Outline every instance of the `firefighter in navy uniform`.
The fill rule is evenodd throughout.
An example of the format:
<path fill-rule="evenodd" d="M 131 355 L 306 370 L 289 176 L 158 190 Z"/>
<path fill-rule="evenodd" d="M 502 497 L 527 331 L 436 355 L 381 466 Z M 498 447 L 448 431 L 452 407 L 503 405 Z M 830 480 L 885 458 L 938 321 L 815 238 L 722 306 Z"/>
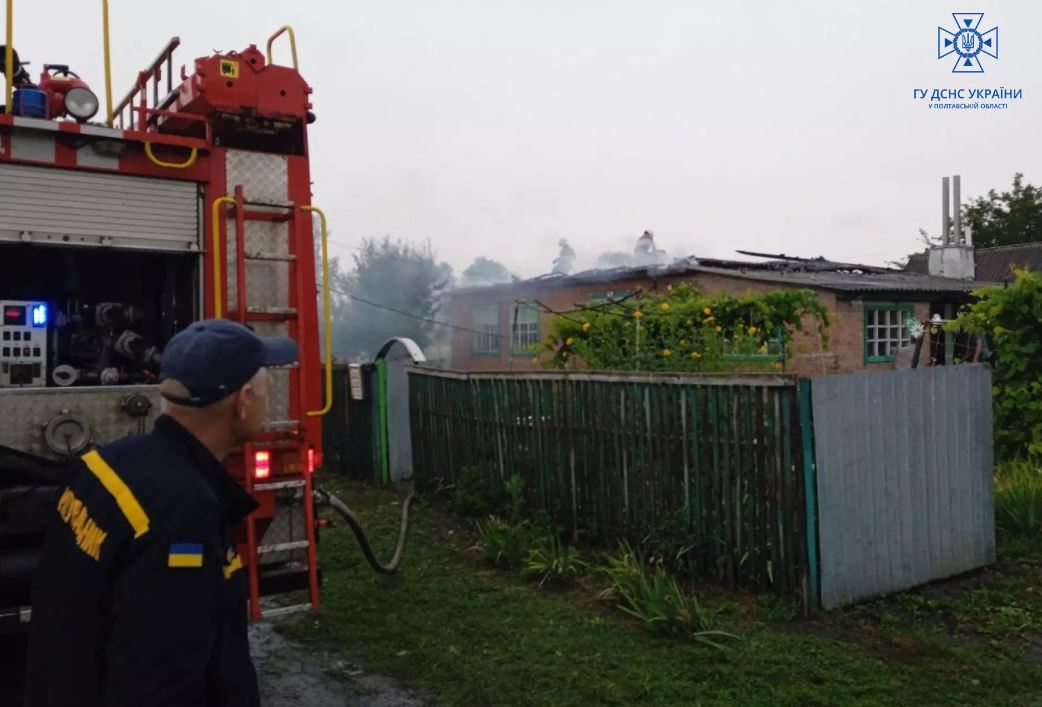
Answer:
<path fill-rule="evenodd" d="M 194 323 L 167 343 L 159 381 L 165 410 L 150 434 L 123 439 L 83 455 L 81 470 L 60 498 L 35 580 L 26 685 L 28 707 L 150 707 L 200 705 L 258 706 L 257 678 L 248 651 L 246 578 L 232 538 L 232 527 L 257 507 L 254 501 L 224 470 L 222 458 L 260 431 L 267 412 L 267 366 L 296 362 L 297 346 L 291 339 L 258 337 L 245 326 L 222 319 Z"/>

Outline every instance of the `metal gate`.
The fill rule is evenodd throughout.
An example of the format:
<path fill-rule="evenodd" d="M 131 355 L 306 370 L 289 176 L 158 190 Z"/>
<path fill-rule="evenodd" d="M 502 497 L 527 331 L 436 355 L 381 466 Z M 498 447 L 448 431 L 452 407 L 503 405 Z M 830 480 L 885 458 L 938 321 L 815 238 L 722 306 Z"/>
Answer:
<path fill-rule="evenodd" d="M 872 596 L 893 592 L 981 567 L 995 561 L 992 438 L 991 376 L 989 367 L 980 364 L 936 367 L 872 374 L 860 373 L 817 378 L 812 381 L 822 606 L 827 609 Z"/>

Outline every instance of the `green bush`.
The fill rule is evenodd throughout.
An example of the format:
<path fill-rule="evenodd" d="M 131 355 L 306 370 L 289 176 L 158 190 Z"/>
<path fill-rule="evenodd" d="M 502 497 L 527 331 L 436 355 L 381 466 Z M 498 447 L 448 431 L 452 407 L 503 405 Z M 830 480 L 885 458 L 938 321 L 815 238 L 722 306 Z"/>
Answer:
<path fill-rule="evenodd" d="M 1007 539 L 1021 539 L 1042 544 L 1042 467 L 1022 460 L 1000 464 L 995 473 L 995 509 L 997 531 Z"/>
<path fill-rule="evenodd" d="M 481 540 L 480 545 L 487 561 L 495 566 L 515 568 L 522 567 L 528 558 L 533 548 L 543 541 L 547 533 L 545 529 L 525 521 L 515 523 L 496 516 L 491 516 L 476 523 L 476 530 Z"/>
<path fill-rule="evenodd" d="M 643 555 L 624 542 L 614 555 L 609 556 L 605 565 L 599 570 L 611 582 L 609 592 L 620 600 L 619 608 L 642 621 L 653 631 L 670 635 L 688 638 L 721 650 L 724 646 L 719 640 L 738 638 L 732 634 L 713 628 L 713 616 L 703 608 L 695 595 L 685 593 L 675 578 L 656 562 L 653 570 L 646 567 Z"/>
<path fill-rule="evenodd" d="M 683 583 L 693 582 L 698 574 L 698 552 L 704 545 L 689 521 L 687 510 L 682 508 L 663 516 L 652 532 L 641 542 L 650 558 L 651 563 L 659 562 Z"/>
<path fill-rule="evenodd" d="M 501 509 L 503 504 L 503 494 L 502 489 L 497 489 L 488 481 L 479 468 L 473 467 L 466 467 L 452 489 L 451 509 L 456 514 L 467 517 L 478 518 L 498 513 Z"/>
<path fill-rule="evenodd" d="M 579 552 L 575 547 L 565 545 L 554 534 L 549 534 L 530 551 L 524 570 L 526 575 L 540 577 L 539 586 L 543 586 L 547 582 L 562 584 L 568 583 L 580 576 L 587 567 L 587 563 L 583 561 Z"/>
<path fill-rule="evenodd" d="M 967 332 L 986 335 L 992 349 L 995 445 L 998 458 L 1007 460 L 1022 457 L 1042 459 L 1042 338 L 1039 327 L 1042 316 L 1042 273 L 1018 270 L 1013 283 L 1008 286 L 985 288 L 973 293 L 980 299 L 958 318 L 956 327 Z"/>
<path fill-rule="evenodd" d="M 628 542 L 622 541 L 619 545 L 617 551 L 606 556 L 604 564 L 596 570 L 609 581 L 609 587 L 604 596 L 620 597 L 634 594 L 642 583 L 645 572 L 645 565 L 643 553 L 639 550 L 633 548 Z"/>
<path fill-rule="evenodd" d="M 508 517 L 511 522 L 516 524 L 522 522 L 524 501 L 523 494 L 523 479 L 516 473 L 510 477 L 505 486 L 506 504 Z"/>

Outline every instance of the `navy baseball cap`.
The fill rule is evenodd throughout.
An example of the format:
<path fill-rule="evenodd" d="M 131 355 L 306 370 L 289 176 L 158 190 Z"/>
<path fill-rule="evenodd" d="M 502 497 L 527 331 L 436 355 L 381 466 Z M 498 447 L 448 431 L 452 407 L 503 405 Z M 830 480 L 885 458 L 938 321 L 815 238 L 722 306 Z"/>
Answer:
<path fill-rule="evenodd" d="M 162 396 L 173 403 L 194 407 L 205 407 L 230 395 L 247 383 L 262 366 L 288 365 L 298 360 L 298 348 L 296 342 L 286 337 L 259 337 L 245 325 L 227 319 L 212 319 L 195 322 L 177 334 L 168 342 L 162 357 L 159 380 L 173 379 L 183 384 L 189 392 L 189 397 Z"/>

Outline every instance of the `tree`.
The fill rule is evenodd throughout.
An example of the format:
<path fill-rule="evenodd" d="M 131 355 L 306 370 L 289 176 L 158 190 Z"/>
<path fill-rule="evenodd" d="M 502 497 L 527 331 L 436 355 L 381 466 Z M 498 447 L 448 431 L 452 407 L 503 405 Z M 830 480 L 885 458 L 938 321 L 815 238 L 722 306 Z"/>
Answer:
<path fill-rule="evenodd" d="M 979 299 L 957 319 L 956 326 L 963 331 L 985 335 L 994 351 L 992 356 L 993 404 L 996 452 L 1000 458 L 1030 457 L 1042 458 L 1042 339 L 1039 335 L 1039 323 L 1042 319 L 1042 273 L 1018 270 L 1013 285 L 985 288 L 974 293 Z"/>
<path fill-rule="evenodd" d="M 509 282 L 516 277 L 501 263 L 483 256 L 475 259 L 462 273 L 460 283 L 461 287 L 468 287 Z"/>
<path fill-rule="evenodd" d="M 964 221 L 971 226 L 974 245 L 983 247 L 1009 245 L 1042 240 L 1042 189 L 1023 182 L 1023 173 L 1015 173 L 1011 190 L 1000 194 L 993 189 L 989 191 L 987 197 L 980 197 L 963 208 Z"/>
<path fill-rule="evenodd" d="M 444 263 L 438 263 L 430 244 L 418 246 L 386 237 L 382 240 L 364 239 L 361 246 L 353 256 L 353 269 L 347 273 L 338 273 L 332 277 L 338 291 L 345 293 L 334 303 L 334 349 L 337 357 L 346 359 L 371 358 L 389 338 L 400 336 L 411 338 L 422 347 L 429 343 L 438 327 L 433 323 L 438 314 L 440 295 L 452 280 L 452 268 Z"/>

